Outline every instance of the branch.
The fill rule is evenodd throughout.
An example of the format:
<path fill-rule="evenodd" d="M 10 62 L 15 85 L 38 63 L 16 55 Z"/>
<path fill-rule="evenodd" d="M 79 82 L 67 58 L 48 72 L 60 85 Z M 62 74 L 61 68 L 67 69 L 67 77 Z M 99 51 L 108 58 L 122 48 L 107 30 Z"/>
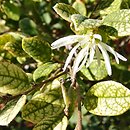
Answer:
<path fill-rule="evenodd" d="M 28 94 L 34 90 L 38 88 L 40 88 L 45 84 L 51 81 L 52 81 L 57 78 L 66 73 L 67 72 L 62 72 L 57 75 L 53 75 L 55 76 L 49 78 L 46 80 L 45 80 L 42 82 L 38 84 L 34 84 L 30 90 L 29 88 L 29 90 L 24 92 L 24 93 L 13 96 L 4 96 L 3 98 L 5 101 L 6 102 L 10 101 L 19 97 L 23 95 L 27 95 Z"/>
<path fill-rule="evenodd" d="M 81 104 L 81 95 L 80 88 L 77 82 L 75 81 L 77 80 L 75 80 L 72 85 L 74 85 L 72 86 L 76 89 L 77 93 L 77 98 L 78 112 L 78 117 L 77 124 L 75 128 L 75 130 L 82 130 L 82 117 Z"/>

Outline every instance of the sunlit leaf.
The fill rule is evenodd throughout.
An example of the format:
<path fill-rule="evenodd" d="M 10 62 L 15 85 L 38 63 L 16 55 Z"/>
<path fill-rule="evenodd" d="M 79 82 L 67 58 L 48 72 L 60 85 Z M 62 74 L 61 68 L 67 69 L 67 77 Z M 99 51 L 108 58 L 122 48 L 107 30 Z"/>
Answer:
<path fill-rule="evenodd" d="M 43 80 L 47 78 L 50 74 L 51 73 L 55 70 L 59 68 L 61 66 L 59 65 L 61 64 L 48 62 L 40 66 L 34 71 L 33 76 L 34 81 L 37 81 L 41 79 Z"/>
<path fill-rule="evenodd" d="M 66 130 L 67 129 L 68 121 L 67 117 L 65 115 L 62 120 L 54 129 L 55 130 Z"/>
<path fill-rule="evenodd" d="M 127 111 L 130 107 L 130 90 L 124 86 L 120 83 L 113 81 L 102 81 L 104 82 L 100 82 L 92 86 L 88 92 L 87 93 L 84 102 L 84 104 L 87 110 L 91 113 L 102 116 L 113 116 L 120 115 Z"/>
<path fill-rule="evenodd" d="M 72 21 L 71 23 L 71 27 L 73 31 L 79 34 L 84 34 L 88 32 L 89 30 L 93 30 L 97 28 L 101 25 L 102 25 L 102 21 L 97 19 L 88 19 L 84 16 L 79 14 L 73 14 L 71 17 L 71 21 Z"/>
<path fill-rule="evenodd" d="M 24 92 L 30 88 L 30 87 L 27 75 L 26 74 L 22 69 L 13 64 L 11 64 L 7 62 L 1 62 L 0 65 L 0 92 L 9 94 L 14 95 L 20 94 Z"/>
<path fill-rule="evenodd" d="M 102 15 L 106 15 L 118 10 L 120 10 L 120 5 L 121 7 L 122 0 L 114 0 L 109 7 L 105 9 L 100 11 L 101 16 Z"/>
<path fill-rule="evenodd" d="M 11 101 L 7 103 L 7 104 L 4 108 L 4 109 L 0 111 L 0 125 L 3 126 L 7 126 L 16 116 L 24 105 L 26 101 L 26 97 L 24 94 L 18 101 L 14 100 Z"/>
<path fill-rule="evenodd" d="M 14 42 L 10 43 L 12 42 L 8 42 L 4 47 L 4 49 L 9 51 L 12 55 L 22 57 L 22 56 L 26 56 L 27 55 L 22 49 L 21 43 L 20 43 L 16 41 L 14 44 Z"/>
<path fill-rule="evenodd" d="M 118 32 L 118 36 L 123 36 L 130 35 L 130 17 L 129 13 L 130 15 L 130 10 L 128 9 L 121 9 L 123 10 L 116 11 L 108 15 L 104 18 L 103 23 L 104 25 L 111 26 L 117 30 Z"/>
<path fill-rule="evenodd" d="M 70 20 L 71 15 L 75 14 L 79 14 L 79 12 L 75 10 L 72 6 L 62 3 L 59 3 L 57 4 L 53 7 L 57 14 L 58 14 L 64 19 L 67 21 L 71 22 L 71 18 Z"/>
<path fill-rule="evenodd" d="M 12 2 L 12 3 L 8 1 L 4 1 L 4 5 L 3 3 L 2 6 L 4 12 L 9 18 L 13 20 L 18 21 L 20 17 L 20 9 L 19 5 L 17 5 Z"/>
<path fill-rule="evenodd" d="M 4 49 L 9 51 L 12 55 L 19 57 L 23 57 L 28 55 L 23 51 L 22 46 L 22 38 L 23 36 L 17 33 L 14 33 L 12 32 L 8 34 L 5 36 L 12 37 L 10 40 L 11 41 L 9 41 L 5 44 Z"/>
<path fill-rule="evenodd" d="M 24 38 L 22 42 L 22 46 L 25 52 L 28 54 L 37 61 L 39 61 L 44 63 L 50 60 L 51 58 L 51 49 L 49 43 L 43 40 L 42 38 L 36 36 L 34 37 L 28 38 Z"/>
<path fill-rule="evenodd" d="M 38 123 L 42 120 L 50 118 L 50 116 L 54 117 L 60 115 L 62 113 L 63 113 L 64 106 L 62 97 L 61 90 L 59 89 L 56 89 L 52 90 L 48 92 L 44 93 L 40 93 L 36 95 L 23 107 L 22 114 L 23 118 L 26 120 L 36 124 L 37 123 Z"/>
<path fill-rule="evenodd" d="M 32 0 L 35 2 L 41 2 L 43 0 Z"/>
<path fill-rule="evenodd" d="M 0 35 L 0 49 L 3 49 L 4 45 L 9 42 L 15 42 L 15 39 L 12 35 L 8 34 L 2 34 L 4 35 Z"/>
<path fill-rule="evenodd" d="M 54 130 L 55 126 L 60 122 L 63 116 L 63 113 L 60 114 L 62 115 L 56 115 L 52 116 L 54 115 L 47 117 L 46 117 L 42 120 L 36 125 L 35 126 L 33 129 L 34 130 Z M 61 129 L 60 128 L 60 130 L 61 130 Z"/>
<path fill-rule="evenodd" d="M 1 19 L 0 20 L 0 33 L 3 33 L 8 31 L 9 29 L 9 27 L 5 25 L 6 21 Z"/>
<path fill-rule="evenodd" d="M 56 88 L 60 89 L 61 87 L 61 85 L 59 79 L 57 79 L 53 80 L 50 84 L 49 82 L 46 87 L 48 90 L 58 89 Z"/>
<path fill-rule="evenodd" d="M 84 66 L 80 71 L 83 77 L 88 79 L 89 80 L 93 81 L 105 79 L 103 78 L 107 77 L 107 75 L 108 75 L 106 70 L 104 61 L 101 61 L 100 66 L 98 64 L 96 60 L 95 60 L 90 64 L 89 68 L 87 68 Z"/>
<path fill-rule="evenodd" d="M 86 16 L 87 10 L 86 12 L 86 8 L 84 2 L 80 1 L 75 1 L 72 6 L 74 8 L 81 14 L 85 16 Z"/>
<path fill-rule="evenodd" d="M 17 61 L 21 64 L 25 63 L 26 59 L 26 57 L 16 57 Z"/>

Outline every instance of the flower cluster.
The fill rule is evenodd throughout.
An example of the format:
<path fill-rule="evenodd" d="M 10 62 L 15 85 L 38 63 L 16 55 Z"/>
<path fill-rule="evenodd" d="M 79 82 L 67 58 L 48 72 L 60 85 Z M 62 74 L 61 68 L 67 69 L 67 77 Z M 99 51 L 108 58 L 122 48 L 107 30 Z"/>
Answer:
<path fill-rule="evenodd" d="M 52 43 L 52 49 L 56 49 L 62 47 L 62 46 L 66 46 L 67 47 L 68 45 L 73 46 L 70 52 L 68 57 L 67 58 L 64 66 L 63 71 L 65 71 L 67 67 L 72 60 L 73 57 L 75 57 L 74 62 L 73 60 L 72 73 L 72 78 L 75 78 L 77 72 L 85 65 L 87 69 L 92 62 L 94 58 L 96 58 L 99 66 L 102 58 L 103 57 L 108 75 L 111 75 L 112 73 L 109 56 L 107 52 L 107 51 L 113 54 L 118 65 L 119 63 L 119 59 L 126 61 L 127 59 L 115 51 L 109 46 L 105 43 L 102 42 L 102 38 L 101 35 L 97 34 L 87 34 L 85 35 L 73 35 L 61 38 Z"/>

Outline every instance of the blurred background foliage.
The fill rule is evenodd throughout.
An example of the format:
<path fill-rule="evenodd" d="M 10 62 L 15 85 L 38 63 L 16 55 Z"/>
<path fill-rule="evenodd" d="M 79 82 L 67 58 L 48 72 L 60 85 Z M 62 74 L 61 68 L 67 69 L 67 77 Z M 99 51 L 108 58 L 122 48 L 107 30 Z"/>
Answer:
<path fill-rule="evenodd" d="M 38 35 L 42 37 L 51 44 L 51 42 L 61 37 L 73 34 L 67 22 L 61 18 L 54 12 L 53 7 L 56 3 L 60 2 L 72 5 L 74 7 L 81 13 L 86 16 L 92 18 L 96 18 L 100 17 L 99 12 L 100 9 L 104 9 L 110 5 L 114 0 L 107 1 L 107 4 L 105 0 L 77 0 L 77 2 L 82 2 L 78 5 L 75 0 L 0 0 L 0 61 L 7 60 L 22 67 L 26 72 L 32 72 L 36 67 L 33 59 L 27 57 L 28 60 L 25 60 L 22 52 L 18 52 L 23 55 L 18 57 L 14 52 L 11 52 L 8 47 L 2 48 L 2 35 L 10 32 L 19 33 L 27 37 Z M 130 111 L 128 111 L 122 115 L 114 117 L 102 117 L 93 115 L 89 113 L 83 108 L 83 129 L 86 130 L 130 130 Z M 114 41 L 110 41 L 110 43 L 117 51 L 121 53 L 127 57 L 128 61 L 127 63 L 122 63 L 119 65 L 115 65 L 113 61 L 112 69 L 113 67 L 113 73 L 112 77 L 107 77 L 107 79 L 112 79 L 119 82 L 123 83 L 126 87 L 130 88 L 130 59 L 129 61 L 130 55 L 130 36 L 122 38 L 120 38 Z M 22 120 L 20 113 L 7 127 L 0 127 L 0 130 L 31 130 L 34 125 L 29 122 Z M 66 130 L 73 130 L 76 124 L 76 120 L 77 112 L 75 111 L 74 115 L 70 120 L 70 124 Z M 121 8 L 130 8 L 130 0 L 123 0 Z M 96 81 L 83 81 L 88 83 L 88 89 Z M 7 42 L 9 37 L 5 35 L 3 37 L 7 37 Z M 0 108 L 3 108 L 1 103 Z M 64 58 L 59 56 L 58 58 Z M 99 4 L 100 2 L 100 6 L 98 6 Z M 19 40 L 21 39 L 16 39 Z M 86 90 L 87 92 L 87 87 Z"/>

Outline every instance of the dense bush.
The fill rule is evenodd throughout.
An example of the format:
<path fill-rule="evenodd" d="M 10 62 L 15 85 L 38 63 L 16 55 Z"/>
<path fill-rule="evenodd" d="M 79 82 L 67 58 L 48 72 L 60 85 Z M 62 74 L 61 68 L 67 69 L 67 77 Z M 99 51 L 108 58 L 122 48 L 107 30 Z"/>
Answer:
<path fill-rule="evenodd" d="M 0 0 L 0 130 L 62 130 L 129 130 L 130 128 L 130 110 L 129 112 L 130 104 L 130 60 L 130 8 L 130 0 L 46 0 Z"/>

